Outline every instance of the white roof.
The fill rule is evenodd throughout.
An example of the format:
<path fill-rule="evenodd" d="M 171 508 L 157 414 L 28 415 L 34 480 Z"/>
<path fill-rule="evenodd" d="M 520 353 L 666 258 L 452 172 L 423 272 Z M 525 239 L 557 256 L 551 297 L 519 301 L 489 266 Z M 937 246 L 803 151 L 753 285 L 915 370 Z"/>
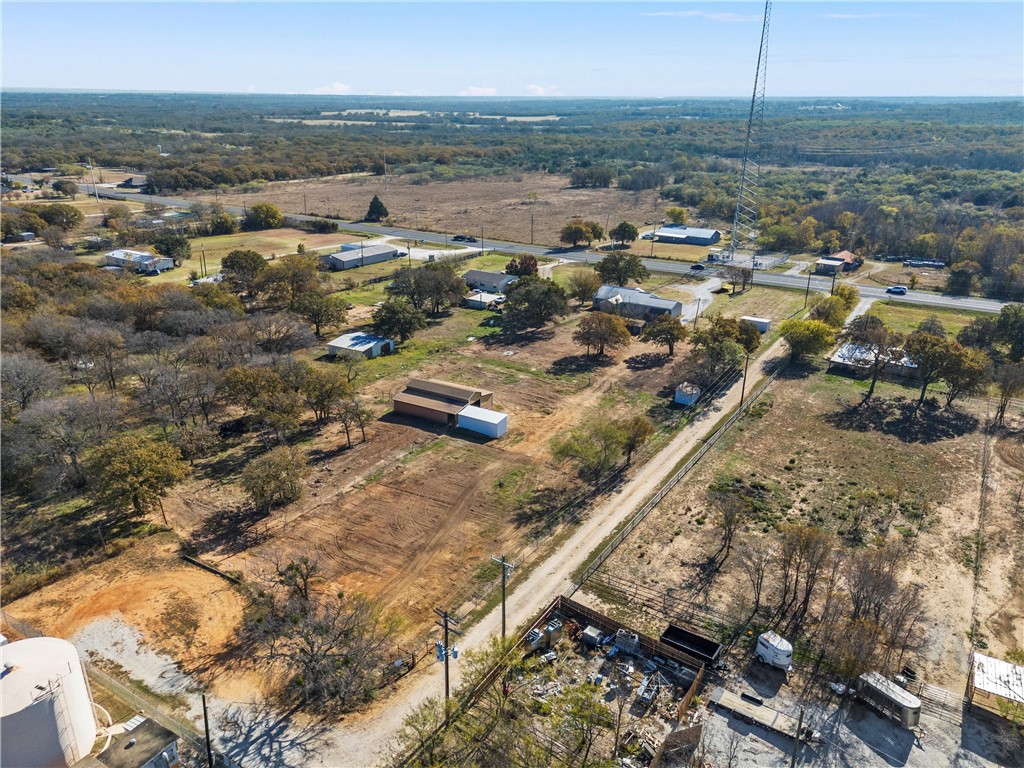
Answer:
<path fill-rule="evenodd" d="M 72 644 L 60 638 L 41 637 L 28 639 L 4 645 L 0 651 L 3 667 L 10 669 L 3 677 L 3 684 L 0 688 L 0 712 L 5 717 L 29 706 L 39 697 L 41 691 L 34 686 L 41 685 L 46 687 L 49 681 L 68 676 L 80 669 L 78 652 Z"/>
<path fill-rule="evenodd" d="M 766 318 L 751 316 L 742 316 L 738 319 L 743 320 L 755 323 L 769 323 L 771 322 L 770 318 Z"/>
<path fill-rule="evenodd" d="M 353 332 L 338 337 L 328 343 L 328 347 L 341 347 L 352 350 L 364 352 L 370 350 L 377 344 L 389 342 L 388 338 L 371 334 L 358 332 Z"/>
<path fill-rule="evenodd" d="M 118 249 L 105 254 L 109 257 L 128 259 L 150 259 L 154 258 L 154 254 L 147 251 L 139 251 L 128 249 Z"/>
<path fill-rule="evenodd" d="M 482 291 L 476 291 L 469 294 L 466 298 L 477 301 L 481 301 L 489 303 L 503 297 L 505 294 L 499 294 Z"/>
<path fill-rule="evenodd" d="M 465 415 L 466 417 L 490 424 L 498 425 L 504 422 L 507 418 L 507 414 L 488 409 L 478 407 L 476 406 L 468 405 L 459 412 L 459 416 Z"/>
<path fill-rule="evenodd" d="M 773 631 L 769 630 L 761 634 L 759 639 L 763 640 L 767 644 L 776 649 L 784 653 L 792 653 L 792 644 Z"/>
<path fill-rule="evenodd" d="M 1024 666 L 1012 664 L 1006 661 L 983 655 L 976 652 L 973 655 L 973 686 L 978 690 L 1020 703 L 1024 703 Z"/>

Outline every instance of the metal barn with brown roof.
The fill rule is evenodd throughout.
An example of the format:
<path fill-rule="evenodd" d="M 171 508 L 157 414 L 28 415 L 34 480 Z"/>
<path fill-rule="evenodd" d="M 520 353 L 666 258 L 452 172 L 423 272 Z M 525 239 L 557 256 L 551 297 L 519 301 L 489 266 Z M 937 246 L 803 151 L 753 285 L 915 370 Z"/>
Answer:
<path fill-rule="evenodd" d="M 405 390 L 393 396 L 394 412 L 425 419 L 444 424 L 455 424 L 458 413 L 468 406 L 486 407 L 493 402 L 493 392 L 437 380 L 413 378 L 409 380 Z"/>

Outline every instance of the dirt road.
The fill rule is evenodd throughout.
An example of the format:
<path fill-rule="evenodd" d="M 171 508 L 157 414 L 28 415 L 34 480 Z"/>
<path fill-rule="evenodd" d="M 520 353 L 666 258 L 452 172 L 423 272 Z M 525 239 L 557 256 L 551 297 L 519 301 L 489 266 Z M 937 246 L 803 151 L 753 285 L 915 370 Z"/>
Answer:
<path fill-rule="evenodd" d="M 710 417 L 688 425 L 655 457 L 646 464 L 612 496 L 596 507 L 559 550 L 534 569 L 524 581 L 510 581 L 511 590 L 507 600 L 507 624 L 516 627 L 533 618 L 572 583 L 571 574 L 619 523 L 631 516 L 658 487 L 679 461 L 713 431 L 716 420 L 714 412 L 726 412 L 739 404 L 740 383 L 736 383 L 716 404 Z M 384 709 L 366 722 L 344 728 L 345 755 L 349 765 L 377 765 L 381 763 L 386 745 L 399 730 L 406 715 L 428 698 L 443 695 L 443 665 L 434 661 L 416 676 L 400 696 L 389 701 Z M 491 636 L 500 632 L 501 614 L 499 606 L 471 628 L 459 643 L 460 649 L 482 648 Z M 780 340 L 758 358 L 759 370 L 784 352 L 784 344 Z M 458 662 L 451 662 L 452 688 L 457 686 L 461 676 Z"/>

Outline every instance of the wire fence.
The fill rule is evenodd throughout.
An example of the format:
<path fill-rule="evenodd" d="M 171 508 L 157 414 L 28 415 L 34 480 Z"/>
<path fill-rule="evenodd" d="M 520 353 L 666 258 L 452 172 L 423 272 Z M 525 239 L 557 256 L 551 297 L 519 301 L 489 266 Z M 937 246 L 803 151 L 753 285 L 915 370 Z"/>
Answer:
<path fill-rule="evenodd" d="M 785 367 L 781 364 L 758 385 L 725 422 L 706 440 L 692 457 L 667 480 L 663 483 L 657 492 L 638 510 L 624 527 L 574 581 L 573 585 L 566 590 L 565 597 L 572 597 L 620 545 L 625 539 L 668 494 L 693 468 L 700 460 L 729 430 L 747 411 L 757 400 Z"/>

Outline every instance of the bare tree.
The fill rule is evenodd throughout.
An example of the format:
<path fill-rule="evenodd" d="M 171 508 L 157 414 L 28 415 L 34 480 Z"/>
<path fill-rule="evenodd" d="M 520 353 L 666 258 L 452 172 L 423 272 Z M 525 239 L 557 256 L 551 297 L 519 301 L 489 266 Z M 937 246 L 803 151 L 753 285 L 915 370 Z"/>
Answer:
<path fill-rule="evenodd" d="M 769 571 L 774 569 L 777 556 L 777 548 L 773 540 L 755 541 L 749 538 L 742 542 L 739 550 L 740 565 L 751 586 L 754 614 L 760 608 L 765 586 L 766 577 Z"/>
<path fill-rule="evenodd" d="M 994 379 L 999 397 L 995 417 L 995 423 L 1000 426 L 1004 425 L 1005 418 L 1010 402 L 1024 391 L 1024 363 L 1009 363 L 998 367 L 995 371 Z"/>
<path fill-rule="evenodd" d="M 59 386 L 59 381 L 55 370 L 36 353 L 31 351 L 5 353 L 0 371 L 0 394 L 3 400 L 5 413 L 11 410 L 24 410 L 36 399 L 57 390 Z"/>
<path fill-rule="evenodd" d="M 747 509 L 747 505 L 743 498 L 737 494 L 729 492 L 716 492 L 709 494 L 711 503 L 716 511 L 715 525 L 722 532 L 722 541 L 720 549 L 716 555 L 721 554 L 723 562 L 730 554 L 736 531 L 742 526 Z"/>

